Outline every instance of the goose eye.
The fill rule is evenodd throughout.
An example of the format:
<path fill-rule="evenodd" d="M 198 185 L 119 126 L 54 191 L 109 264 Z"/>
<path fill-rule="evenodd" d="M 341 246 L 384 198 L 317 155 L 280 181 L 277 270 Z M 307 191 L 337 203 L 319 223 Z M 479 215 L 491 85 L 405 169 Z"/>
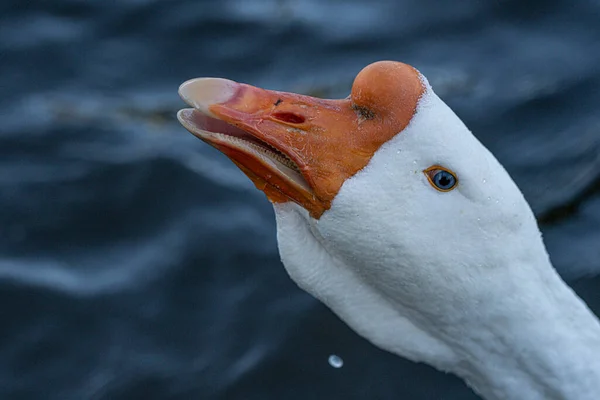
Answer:
<path fill-rule="evenodd" d="M 444 192 L 450 191 L 456 187 L 458 180 L 453 172 L 449 170 L 439 166 L 432 166 L 424 171 L 431 185 L 437 190 Z"/>

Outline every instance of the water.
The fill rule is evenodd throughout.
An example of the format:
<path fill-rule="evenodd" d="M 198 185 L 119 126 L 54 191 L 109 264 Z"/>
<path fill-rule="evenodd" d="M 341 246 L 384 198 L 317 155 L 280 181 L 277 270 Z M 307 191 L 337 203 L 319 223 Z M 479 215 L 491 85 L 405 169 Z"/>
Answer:
<path fill-rule="evenodd" d="M 220 76 L 273 89 L 288 90 L 328 97 L 346 97 L 353 77 L 365 64 L 382 59 L 396 59 L 415 65 L 514 177 L 537 214 L 554 264 L 597 313 L 600 309 L 600 280 L 589 277 L 600 270 L 600 118 L 597 111 L 600 100 L 600 4 L 596 1 L 470 1 L 442 3 L 435 1 L 267 1 L 130 0 L 125 2 L 9 0 L 0 5 L 0 309 L 0 399 L 304 399 L 308 398 L 383 399 L 475 399 L 475 395 L 458 379 L 378 350 L 355 334 L 323 306 L 297 288 L 282 269 L 276 249 L 273 212 L 262 194 L 225 158 L 190 135 L 175 120 L 175 112 L 183 105 L 175 92 L 182 81 L 199 76 Z M 344 355 L 344 367 L 338 370 L 323 362 L 334 350 Z"/>
<path fill-rule="evenodd" d="M 343 367 L 344 363 L 342 358 L 336 355 L 330 355 L 328 359 L 328 363 L 334 368 L 339 368 Z"/>

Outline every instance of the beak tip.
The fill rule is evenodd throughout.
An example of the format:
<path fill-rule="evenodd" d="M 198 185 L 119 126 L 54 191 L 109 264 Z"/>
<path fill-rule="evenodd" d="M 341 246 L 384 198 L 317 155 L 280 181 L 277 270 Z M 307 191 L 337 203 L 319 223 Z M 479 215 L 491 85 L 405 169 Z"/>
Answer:
<path fill-rule="evenodd" d="M 177 112 L 177 119 L 178 119 L 180 123 L 184 123 L 185 119 L 186 121 L 186 116 L 188 115 L 190 110 L 188 109 L 182 109 Z"/>
<path fill-rule="evenodd" d="M 193 131 L 194 126 L 193 121 L 193 117 L 194 109 L 186 108 L 188 109 L 182 109 L 177 112 L 177 118 L 180 124 L 182 124 L 185 128 L 191 132 Z"/>
<path fill-rule="evenodd" d="M 187 81 L 180 85 L 179 90 L 179 95 L 188 105 L 192 106 L 205 114 L 209 116 L 213 116 L 209 109 L 211 105 L 224 103 L 233 98 L 237 91 L 239 84 L 230 80 L 219 78 L 196 78 Z"/>

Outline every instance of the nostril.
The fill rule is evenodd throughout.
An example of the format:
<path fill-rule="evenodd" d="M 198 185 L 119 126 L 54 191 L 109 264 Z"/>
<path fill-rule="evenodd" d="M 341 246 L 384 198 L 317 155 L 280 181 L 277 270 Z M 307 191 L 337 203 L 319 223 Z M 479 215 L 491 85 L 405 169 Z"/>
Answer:
<path fill-rule="evenodd" d="M 289 112 L 278 112 L 271 115 L 276 119 L 281 120 L 279 121 L 295 124 L 300 124 L 304 122 L 305 122 L 305 118 L 303 116 L 299 115 Z"/>

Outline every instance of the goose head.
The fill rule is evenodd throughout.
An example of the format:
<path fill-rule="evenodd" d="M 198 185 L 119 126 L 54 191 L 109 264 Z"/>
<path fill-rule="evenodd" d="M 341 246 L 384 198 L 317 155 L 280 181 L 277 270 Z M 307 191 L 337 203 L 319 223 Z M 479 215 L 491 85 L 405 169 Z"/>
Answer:
<path fill-rule="evenodd" d="M 502 166 L 434 92 L 423 75 L 407 64 L 385 61 L 369 65 L 356 76 L 349 98 L 334 101 L 269 90 L 218 78 L 199 78 L 184 83 L 180 88 L 181 97 L 194 108 L 179 111 L 178 118 L 190 132 L 227 155 L 274 204 L 280 258 L 293 281 L 327 305 L 354 330 L 378 346 L 399 355 L 459 374 L 476 390 L 490 398 L 502 397 L 511 385 L 519 386 L 522 395 L 537 389 L 527 376 L 540 364 L 554 362 L 543 355 L 532 357 L 535 340 L 550 346 L 556 340 L 532 334 L 548 328 L 549 321 L 590 313 L 562 282 L 549 262 L 534 215 L 522 194 Z M 574 303 L 566 314 L 564 302 Z"/>

